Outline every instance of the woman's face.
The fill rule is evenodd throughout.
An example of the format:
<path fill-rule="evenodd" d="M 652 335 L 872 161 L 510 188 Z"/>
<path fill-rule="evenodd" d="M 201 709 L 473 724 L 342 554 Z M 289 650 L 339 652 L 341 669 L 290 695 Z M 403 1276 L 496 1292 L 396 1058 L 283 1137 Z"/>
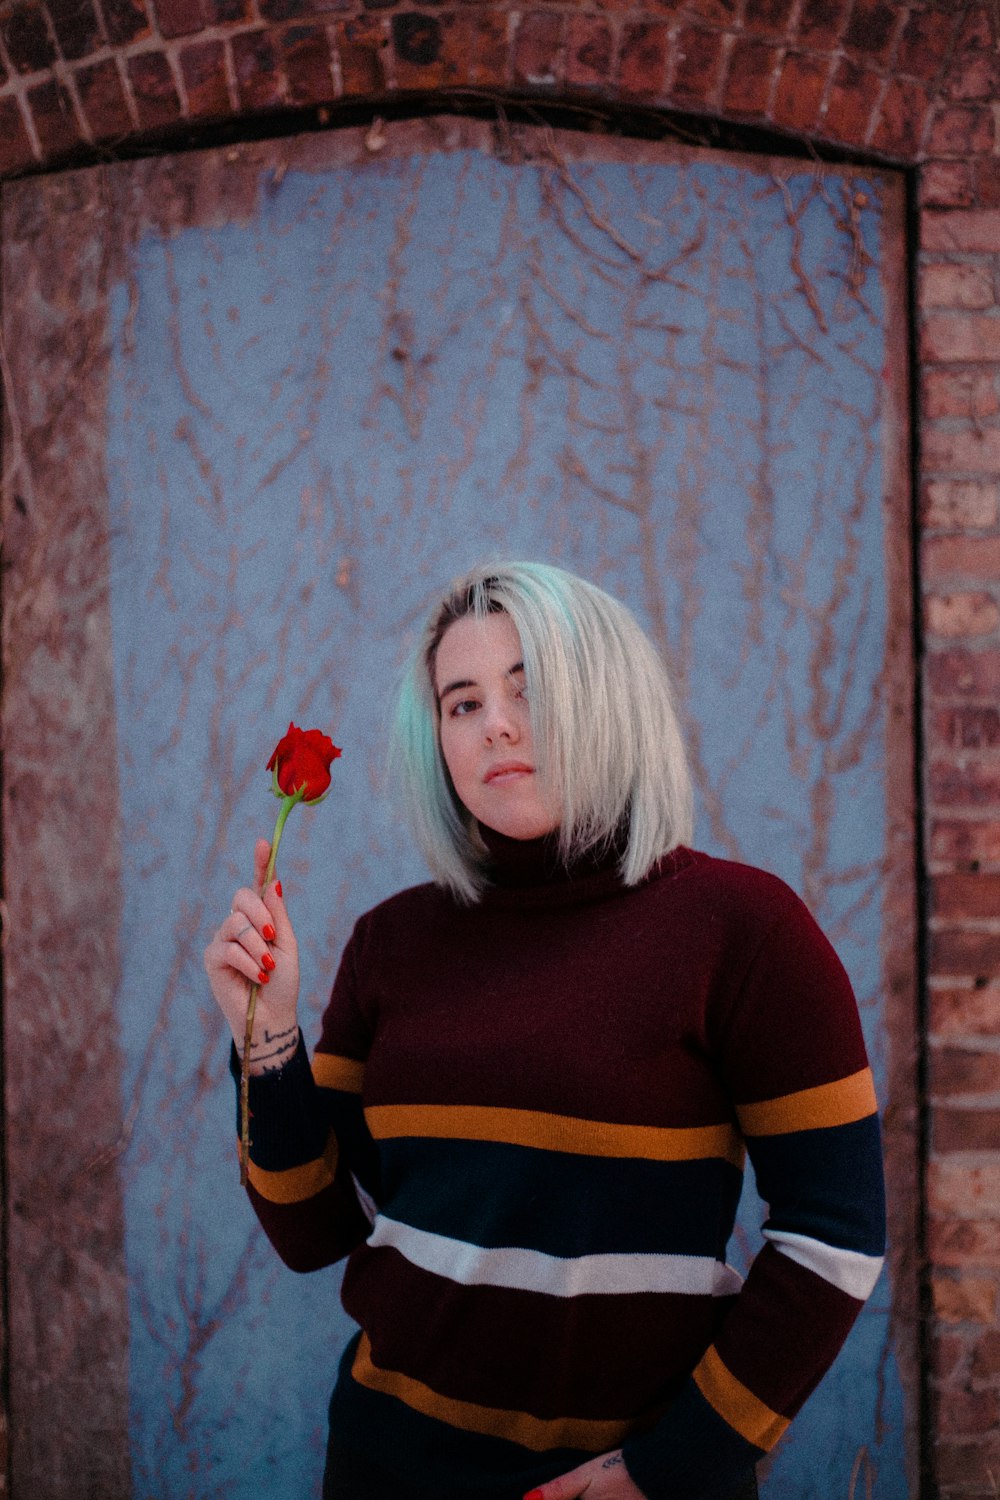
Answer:
<path fill-rule="evenodd" d="M 484 825 L 508 837 L 525 840 L 541 837 L 558 827 L 559 813 L 545 796 L 535 769 L 532 734 L 519 635 L 509 615 L 497 613 L 480 620 L 468 615 L 449 625 L 438 646 L 435 662 L 435 684 L 440 710 L 440 744 L 456 793 L 469 812 Z"/>

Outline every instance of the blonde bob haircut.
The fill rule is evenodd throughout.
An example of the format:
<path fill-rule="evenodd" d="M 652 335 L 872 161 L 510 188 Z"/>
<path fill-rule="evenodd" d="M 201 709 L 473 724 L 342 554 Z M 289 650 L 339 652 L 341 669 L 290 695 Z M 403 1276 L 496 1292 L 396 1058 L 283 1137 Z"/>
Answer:
<path fill-rule="evenodd" d="M 692 837 L 691 783 L 668 675 L 653 645 L 625 606 L 592 583 L 554 566 L 530 561 L 480 566 L 456 580 L 429 617 L 403 680 L 395 726 L 393 762 L 415 837 L 435 880 L 464 902 L 474 902 L 489 881 L 489 857 L 475 821 L 457 797 L 439 747 L 439 713 L 434 678 L 437 647 L 449 625 L 470 615 L 480 619 L 504 611 L 515 625 L 521 642 L 537 772 L 561 808 L 557 845 L 567 864 L 586 851 L 607 849 L 627 832 L 619 868 L 625 884 L 637 884 L 661 856 Z"/>

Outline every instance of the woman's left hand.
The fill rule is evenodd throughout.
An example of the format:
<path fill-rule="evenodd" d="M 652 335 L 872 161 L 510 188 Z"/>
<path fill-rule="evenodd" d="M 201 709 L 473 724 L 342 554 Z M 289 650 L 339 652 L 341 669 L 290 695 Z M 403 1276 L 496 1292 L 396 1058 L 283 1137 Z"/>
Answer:
<path fill-rule="evenodd" d="M 631 1479 L 625 1465 L 621 1450 L 616 1450 L 590 1461 L 530 1492 L 523 1500 L 572 1500 L 585 1496 L 587 1500 L 647 1500 L 643 1493 Z"/>

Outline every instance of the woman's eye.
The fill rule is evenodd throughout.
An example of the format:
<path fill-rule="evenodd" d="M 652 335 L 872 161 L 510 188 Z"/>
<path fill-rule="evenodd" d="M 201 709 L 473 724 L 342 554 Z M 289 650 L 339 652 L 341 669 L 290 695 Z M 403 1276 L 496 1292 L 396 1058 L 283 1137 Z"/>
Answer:
<path fill-rule="evenodd" d="M 449 716 L 454 717 L 463 716 L 473 711 L 479 706 L 476 700 L 468 699 L 456 701 L 449 710 Z"/>

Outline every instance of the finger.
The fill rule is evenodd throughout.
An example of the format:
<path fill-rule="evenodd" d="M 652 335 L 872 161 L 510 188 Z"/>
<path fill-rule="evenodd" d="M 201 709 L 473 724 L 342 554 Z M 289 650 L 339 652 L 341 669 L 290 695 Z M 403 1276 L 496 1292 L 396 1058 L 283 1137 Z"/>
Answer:
<path fill-rule="evenodd" d="M 269 943 L 275 939 L 275 929 L 272 914 L 257 891 L 244 887 L 237 891 L 233 898 L 231 911 L 219 932 L 225 940 L 233 939 L 244 932 L 248 923 L 262 940 Z"/>
<path fill-rule="evenodd" d="M 225 951 L 224 957 L 225 965 L 250 982 L 265 985 L 269 982 L 270 972 L 240 943 L 231 940 L 224 945 Z"/>
<path fill-rule="evenodd" d="M 579 1469 L 550 1481 L 542 1487 L 534 1489 L 524 1496 L 524 1500 L 574 1500 L 585 1493 L 588 1486 L 588 1479 Z"/>
<path fill-rule="evenodd" d="M 277 966 L 270 951 L 269 942 L 274 937 L 275 929 L 270 923 L 270 914 L 259 898 L 253 896 L 261 930 L 244 910 L 234 910 L 225 921 L 219 935 L 223 943 L 237 943 L 245 949 L 258 967 L 269 973 Z"/>
<path fill-rule="evenodd" d="M 262 900 L 269 913 L 275 934 L 274 945 L 280 950 L 293 950 L 295 945 L 295 936 L 282 893 L 280 881 L 273 881 L 263 892 Z"/>
<path fill-rule="evenodd" d="M 254 873 L 253 882 L 254 890 L 259 894 L 262 889 L 268 861 L 270 856 L 270 845 L 267 840 L 260 838 L 255 842 L 254 855 Z"/>

